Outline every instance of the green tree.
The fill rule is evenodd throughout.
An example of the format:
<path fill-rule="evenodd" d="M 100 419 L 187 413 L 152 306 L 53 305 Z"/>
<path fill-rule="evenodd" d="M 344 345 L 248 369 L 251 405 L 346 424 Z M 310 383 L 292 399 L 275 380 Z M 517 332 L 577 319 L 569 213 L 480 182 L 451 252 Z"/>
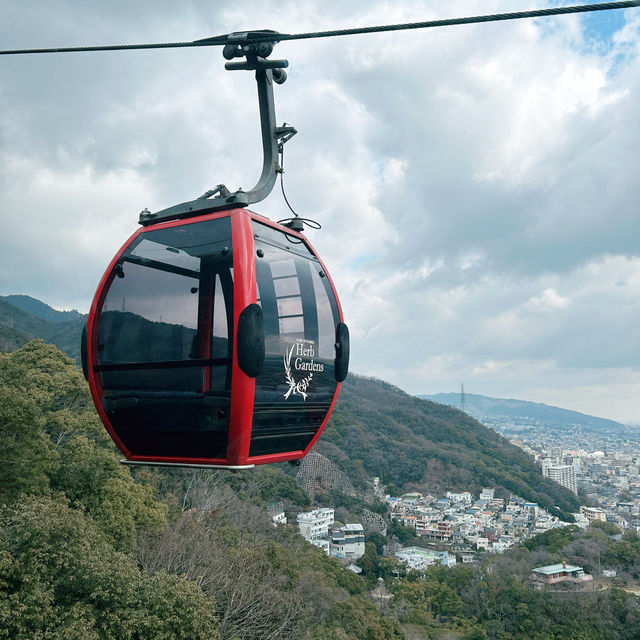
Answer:
<path fill-rule="evenodd" d="M 535 549 L 543 548 L 552 552 L 558 551 L 567 544 L 575 539 L 580 530 L 578 526 L 574 525 L 570 525 L 565 527 L 555 529 L 551 529 L 543 533 L 537 535 L 527 540 L 522 545 L 531 551 Z"/>
<path fill-rule="evenodd" d="M 9 384 L 35 401 L 45 429 L 56 447 L 60 446 L 66 438 L 74 433 L 88 433 L 92 438 L 107 443 L 111 442 L 96 413 L 88 391 L 88 385 L 72 359 L 67 357 L 53 345 L 45 344 L 41 339 L 30 342 L 8 356 L 12 363 L 23 368 L 23 376 L 19 381 L 13 380 Z"/>
<path fill-rule="evenodd" d="M 118 549 L 129 549 L 139 532 L 158 533 L 166 526 L 167 505 L 157 502 L 152 486 L 135 483 L 128 468 L 121 465 L 112 447 L 105 448 L 83 435 L 74 435 L 60 449 L 61 463 L 52 477 L 52 486 L 65 493 L 73 506 L 84 508 L 100 525 Z"/>
<path fill-rule="evenodd" d="M 0 354 L 0 423 L 0 503 L 12 503 L 23 493 L 46 494 L 49 490 L 49 475 L 57 463 L 57 454 L 48 436 L 44 431 L 36 403 L 15 383 L 25 372 L 24 368 L 12 362 L 8 356 Z"/>
<path fill-rule="evenodd" d="M 593 530 L 596 529 L 603 531 L 606 535 L 611 536 L 616 535 L 621 533 L 621 530 L 612 523 L 607 521 L 593 520 L 589 525 L 589 529 Z"/>
<path fill-rule="evenodd" d="M 22 640 L 39 637 L 58 640 L 111 638 L 115 640 L 137 638 L 185 639 L 217 638 L 217 620 L 213 601 L 205 597 L 198 587 L 182 578 L 159 572 L 152 576 L 142 573 L 131 557 L 114 550 L 104 533 L 85 515 L 70 508 L 62 498 L 25 497 L 12 508 L 5 507 L 0 514 L 0 637 Z"/>
<path fill-rule="evenodd" d="M 396 485 L 395 483 L 391 482 L 386 485 L 386 492 L 391 496 L 395 497 L 400 496 L 403 494 L 403 490 Z"/>
<path fill-rule="evenodd" d="M 415 530 L 409 527 L 404 526 L 393 520 L 389 526 L 387 532 L 388 537 L 390 538 L 393 536 L 397 537 L 401 544 L 406 544 L 415 541 L 416 537 Z"/>
<path fill-rule="evenodd" d="M 383 555 L 384 547 L 386 546 L 387 542 L 386 538 L 380 532 L 373 531 L 367 535 L 367 542 L 370 542 L 374 544 L 376 549 L 376 553 L 381 556 Z"/>
<path fill-rule="evenodd" d="M 45 495 L 52 490 L 65 494 L 73 506 L 87 511 L 101 526 L 118 548 L 125 549 L 131 546 L 137 534 L 143 531 L 160 532 L 166 524 L 166 506 L 157 502 L 152 487 L 134 482 L 129 470 L 119 463 L 120 457 L 97 417 L 88 393 L 88 385 L 72 361 L 53 346 L 34 340 L 11 354 L 0 354 L 0 441 L 4 463 L 0 465 L 0 495 L 5 503 L 13 502 L 21 494 Z"/>
<path fill-rule="evenodd" d="M 398 623 L 388 618 L 382 618 L 373 604 L 361 598 L 350 597 L 345 600 L 334 604 L 329 611 L 325 623 L 315 630 L 314 637 L 320 639 L 329 640 L 404 640 L 404 635 Z"/>
<path fill-rule="evenodd" d="M 362 568 L 363 575 L 366 579 L 371 588 L 375 585 L 376 579 L 378 576 L 378 564 L 379 558 L 377 554 L 375 544 L 371 542 L 367 542 L 365 545 L 365 553 L 355 563 Z"/>
<path fill-rule="evenodd" d="M 627 569 L 640 561 L 640 540 L 635 533 L 635 539 L 628 537 L 622 540 L 613 542 L 608 545 L 607 550 L 602 558 L 602 562 L 608 565 Z"/>
<path fill-rule="evenodd" d="M 399 577 L 404 571 L 404 563 L 394 556 L 380 557 L 378 563 L 378 576 L 388 580 Z"/>
<path fill-rule="evenodd" d="M 461 640 L 487 640 L 487 634 L 485 630 L 480 627 L 474 627 L 463 636 L 462 636 Z"/>

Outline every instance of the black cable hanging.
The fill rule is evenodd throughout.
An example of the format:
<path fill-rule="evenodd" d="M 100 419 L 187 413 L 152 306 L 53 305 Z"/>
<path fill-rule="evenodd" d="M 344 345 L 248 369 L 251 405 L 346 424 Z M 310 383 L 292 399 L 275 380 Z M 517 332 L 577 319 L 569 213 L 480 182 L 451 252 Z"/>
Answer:
<path fill-rule="evenodd" d="M 315 220 L 308 218 L 300 217 L 298 213 L 292 207 L 285 193 L 283 176 L 284 174 L 284 146 L 282 143 L 279 147 L 279 162 L 276 171 L 280 176 L 281 191 L 284 199 L 290 211 L 294 214 L 294 218 L 287 218 L 276 221 L 280 224 L 294 228 L 299 231 L 303 231 L 305 225 L 310 228 L 318 230 L 322 228 L 321 224 Z M 301 242 L 300 240 L 295 243 Z"/>
<path fill-rule="evenodd" d="M 277 42 L 386 32 L 480 23 L 494 22 L 601 11 L 640 7 L 640 0 L 621 1 L 562 7 L 487 15 L 436 20 L 412 23 L 352 28 L 295 34 L 284 34 L 269 30 L 227 34 L 189 42 L 135 44 L 123 45 L 108 45 L 8 50 L 0 50 L 0 55 L 11 55 L 45 53 L 64 53 L 156 49 L 222 46 L 230 43 L 243 44 L 262 42 Z"/>

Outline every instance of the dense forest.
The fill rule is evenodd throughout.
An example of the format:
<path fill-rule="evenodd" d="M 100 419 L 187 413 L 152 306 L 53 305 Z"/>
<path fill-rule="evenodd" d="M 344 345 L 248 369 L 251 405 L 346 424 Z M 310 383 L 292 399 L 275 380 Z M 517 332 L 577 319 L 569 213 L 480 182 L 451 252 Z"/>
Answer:
<path fill-rule="evenodd" d="M 577 639 L 632 640 L 640 627 L 638 598 L 625 590 L 625 580 L 636 581 L 640 570 L 640 538 L 599 527 L 580 531 L 575 525 L 528 541 L 526 546 L 502 556 L 489 556 L 474 566 L 432 567 L 424 574 L 405 571 L 394 558 L 382 555 L 385 547 L 404 536 L 399 527 L 391 527 L 387 537 L 370 531 L 359 576 L 304 541 L 292 525 L 273 527 L 264 505 L 276 499 L 299 509 L 311 506 L 287 465 L 275 465 L 247 472 L 133 470 L 119 463 L 120 458 L 94 412 L 85 381 L 73 362 L 53 346 L 35 340 L 0 359 L 0 638 L 100 639 L 171 638 L 380 640 L 438 638 L 442 640 Z M 532 567 L 566 558 L 596 573 L 604 566 L 617 568 L 621 586 L 580 593 L 549 593 L 534 591 L 526 580 Z"/>
<path fill-rule="evenodd" d="M 402 637 L 397 621 L 381 618 L 364 594 L 364 581 L 304 541 L 292 527 L 274 528 L 263 506 L 266 500 L 288 495 L 305 500 L 288 475 L 268 468 L 246 475 L 184 471 L 165 472 L 141 471 L 134 477 L 129 468 L 120 464 L 120 458 L 94 411 L 84 379 L 72 361 L 54 347 L 36 340 L 10 354 L 0 354 L 0 505 L 0 636 L 14 640 L 38 637 L 62 639 L 125 638 L 345 638 Z M 353 634 L 341 635 L 345 606 L 359 622 Z"/>

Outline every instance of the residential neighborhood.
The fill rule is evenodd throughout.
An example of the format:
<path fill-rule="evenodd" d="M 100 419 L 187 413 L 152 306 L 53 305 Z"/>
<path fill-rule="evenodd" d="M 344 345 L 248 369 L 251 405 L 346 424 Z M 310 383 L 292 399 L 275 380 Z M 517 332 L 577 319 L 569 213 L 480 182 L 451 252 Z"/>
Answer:
<path fill-rule="evenodd" d="M 534 536 L 568 524 L 533 502 L 500 489 L 485 487 L 478 494 L 463 490 L 447 491 L 442 496 L 412 491 L 399 495 L 388 495 L 379 477 L 370 480 L 370 499 L 387 508 L 376 513 L 365 509 L 354 522 L 336 521 L 334 507 L 325 505 L 294 515 L 301 535 L 328 555 L 342 560 L 356 569 L 353 563 L 365 553 L 365 536 L 374 530 L 386 534 L 386 526 L 399 525 L 409 532 L 399 544 L 397 536 L 390 538 L 384 548 L 384 555 L 396 557 L 409 569 L 421 570 L 435 563 L 445 566 L 476 561 L 480 553 L 502 553 Z M 577 526 L 584 528 L 597 521 L 612 523 L 622 531 L 633 530 L 640 534 L 640 461 L 636 440 L 620 435 L 581 434 L 578 430 L 563 433 L 538 425 L 525 429 L 520 425 L 499 424 L 501 430 L 511 437 L 511 442 L 529 454 L 539 466 L 541 475 L 563 486 L 581 497 L 582 507 L 572 516 Z M 306 474 L 299 474 L 305 489 L 322 493 L 332 482 L 354 497 L 356 493 L 344 474 L 319 455 L 315 454 Z M 544 566 L 531 578 L 544 586 L 549 579 Z M 274 523 L 286 521 L 284 510 L 270 510 Z"/>
<path fill-rule="evenodd" d="M 479 551 L 501 553 L 531 536 L 565 524 L 535 504 L 516 497 L 508 499 L 496 498 L 494 489 L 486 488 L 476 498 L 469 492 L 448 492 L 441 497 L 412 492 L 399 497 L 385 496 L 389 519 L 411 530 L 419 544 L 408 547 L 388 548 L 388 553 L 403 561 L 409 569 L 421 570 L 436 562 L 444 566 L 451 566 L 459 562 L 472 562 Z M 306 540 L 324 550 L 327 555 L 352 562 L 365 553 L 365 530 L 362 523 L 336 523 L 334 508 L 323 507 L 297 514 L 297 523 L 300 533 Z M 285 522 L 284 512 L 272 508 L 271 515 L 274 523 Z"/>
<path fill-rule="evenodd" d="M 390 544 L 385 547 L 385 555 L 392 555 L 405 564 L 407 569 L 422 570 L 435 563 L 445 566 L 473 562 L 479 553 L 502 553 L 531 537 L 568 524 L 534 503 L 514 495 L 507 498 L 497 497 L 495 488 L 485 487 L 476 497 L 470 491 L 448 491 L 441 497 L 414 491 L 398 496 L 383 495 L 378 477 L 372 480 L 375 495 L 384 499 L 387 509 L 387 519 L 410 530 L 416 543 L 406 547 Z M 365 553 L 365 540 L 366 522 L 339 523 L 335 519 L 335 510 L 331 506 L 297 514 L 297 525 L 302 536 L 330 556 L 352 563 Z M 624 529 L 632 528 L 640 532 L 637 501 L 622 505 L 625 518 L 620 515 L 620 503 L 614 503 L 610 509 L 581 506 L 580 511 L 574 514 L 575 524 L 583 528 L 595 521 L 612 522 Z M 551 580 L 548 567 L 541 567 L 533 578 L 545 585 Z M 286 521 L 284 511 L 270 510 L 274 523 Z M 572 567 L 568 574 L 574 579 L 577 575 L 583 582 L 591 577 L 576 573 L 582 568 Z M 571 467 L 571 475 L 564 470 L 563 475 L 575 483 L 574 469 L 569 464 L 560 466 Z M 637 475 L 629 487 L 636 487 Z M 553 468 L 556 463 L 548 463 L 546 469 Z"/>

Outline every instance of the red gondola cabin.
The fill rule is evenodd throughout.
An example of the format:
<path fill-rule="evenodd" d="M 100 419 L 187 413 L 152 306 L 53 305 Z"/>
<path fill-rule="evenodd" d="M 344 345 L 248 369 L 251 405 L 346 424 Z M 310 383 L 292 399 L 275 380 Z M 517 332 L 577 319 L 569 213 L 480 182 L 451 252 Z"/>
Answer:
<path fill-rule="evenodd" d="M 327 422 L 348 368 L 349 338 L 333 283 L 319 258 L 303 235 L 242 208 L 141 227 L 117 254 L 104 275 L 93 300 L 85 340 L 84 366 L 96 407 L 110 435 L 129 461 L 142 463 L 208 465 L 240 468 L 258 464 L 299 459 L 310 450 Z"/>

